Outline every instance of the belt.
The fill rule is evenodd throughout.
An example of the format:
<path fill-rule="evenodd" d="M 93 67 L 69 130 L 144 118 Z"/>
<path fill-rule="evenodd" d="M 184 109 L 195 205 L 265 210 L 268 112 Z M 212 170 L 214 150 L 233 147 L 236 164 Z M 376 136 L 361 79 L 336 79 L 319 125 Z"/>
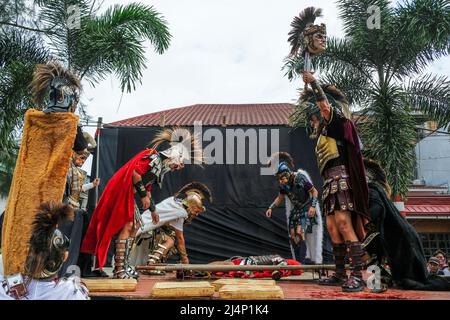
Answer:
<path fill-rule="evenodd" d="M 340 166 L 333 167 L 326 170 L 325 170 L 324 174 L 326 178 L 330 178 L 330 177 L 339 175 L 344 175 L 348 176 L 347 168 L 343 165 L 338 165 Z"/>

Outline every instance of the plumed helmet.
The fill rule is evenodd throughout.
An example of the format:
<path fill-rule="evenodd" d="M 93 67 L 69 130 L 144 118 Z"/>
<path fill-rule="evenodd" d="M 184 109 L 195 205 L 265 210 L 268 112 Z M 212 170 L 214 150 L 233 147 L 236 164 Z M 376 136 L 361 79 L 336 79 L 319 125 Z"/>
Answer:
<path fill-rule="evenodd" d="M 319 109 L 316 104 L 316 99 L 312 89 L 306 89 L 300 97 L 294 112 L 290 117 L 290 121 L 299 125 L 303 125 L 307 130 L 308 135 L 312 138 L 317 138 L 321 131 L 311 127 L 310 122 L 311 118 L 315 116 L 320 120 L 322 124 L 324 123 Z M 335 85 L 329 84 L 320 84 L 326 96 L 328 101 L 335 111 L 343 114 L 347 119 L 351 119 L 351 113 L 349 107 L 349 103 L 345 96 Z"/>
<path fill-rule="evenodd" d="M 274 175 L 278 178 L 282 177 L 282 176 L 290 174 L 293 171 L 294 167 L 294 161 L 292 157 L 289 153 L 285 152 L 277 152 L 272 155 L 268 163 L 269 167 L 272 168 Z"/>
<path fill-rule="evenodd" d="M 46 63 L 37 65 L 33 74 L 32 86 L 32 90 L 33 99 L 37 106 L 42 107 L 44 112 L 74 112 L 79 101 L 79 92 L 81 89 L 81 84 L 79 78 L 74 74 L 68 70 L 66 70 L 58 61 L 50 61 Z"/>
<path fill-rule="evenodd" d="M 25 264 L 25 273 L 33 278 L 40 279 L 49 278 L 57 274 L 65 260 L 65 255 L 70 243 L 69 239 L 58 229 L 58 225 L 62 223 L 65 219 L 73 220 L 73 210 L 69 205 L 51 202 L 41 204 L 39 208 L 33 223 L 33 229 L 29 244 L 29 250 Z"/>
<path fill-rule="evenodd" d="M 301 12 L 295 17 L 291 24 L 292 28 L 288 35 L 289 36 L 288 41 L 291 45 L 291 55 L 296 55 L 300 50 L 304 51 L 307 50 L 310 54 L 315 55 L 321 53 L 325 48 L 316 48 L 314 44 L 313 36 L 318 33 L 319 33 L 325 36 L 326 34 L 326 27 L 323 23 L 319 25 L 314 25 L 315 19 L 322 16 L 322 9 L 313 7 L 308 7 Z"/>
<path fill-rule="evenodd" d="M 210 203 L 214 202 L 213 201 L 212 194 L 209 188 L 204 184 L 197 182 L 191 182 L 183 187 L 176 193 L 175 197 L 182 199 L 183 204 L 189 209 L 194 208 L 200 208 L 202 213 L 207 210 L 204 205 L 206 200 Z"/>
<path fill-rule="evenodd" d="M 191 160 L 191 154 L 195 164 L 196 163 L 202 163 L 203 158 L 200 141 L 198 137 L 190 132 L 190 130 L 183 128 L 177 128 L 171 129 L 167 128 L 157 133 L 151 143 L 150 146 L 158 151 L 163 157 L 168 158 L 170 162 L 180 165 Z"/>

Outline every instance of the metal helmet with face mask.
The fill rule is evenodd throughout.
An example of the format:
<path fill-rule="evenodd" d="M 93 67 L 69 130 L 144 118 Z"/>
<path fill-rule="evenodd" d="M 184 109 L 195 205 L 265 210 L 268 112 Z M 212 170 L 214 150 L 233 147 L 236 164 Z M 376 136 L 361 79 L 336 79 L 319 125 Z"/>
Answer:
<path fill-rule="evenodd" d="M 170 128 L 159 131 L 149 145 L 154 149 L 158 151 L 158 159 L 155 158 L 153 165 L 156 164 L 159 168 L 159 172 L 155 175 L 159 176 L 159 182 L 161 185 L 164 175 L 168 172 L 174 169 L 178 169 L 183 167 L 185 163 L 190 163 L 191 159 L 193 160 L 195 164 L 201 164 L 203 159 L 200 140 L 187 129 L 183 128 L 168 129 Z"/>
<path fill-rule="evenodd" d="M 312 139 L 317 138 L 322 132 L 326 123 L 321 114 L 319 109 L 316 104 L 316 99 L 312 90 L 306 89 L 301 95 L 292 117 L 293 122 L 294 122 L 305 127 L 308 135 Z M 346 119 L 351 119 L 351 113 L 348 101 L 344 95 L 335 85 L 329 84 L 321 84 L 322 89 L 324 92 L 328 101 L 333 108 L 334 112 L 341 113 Z"/>
<path fill-rule="evenodd" d="M 42 107 L 44 112 L 75 112 L 79 99 L 79 93 L 81 86 L 79 78 L 73 73 L 61 66 L 61 64 L 55 61 L 51 61 L 44 64 L 41 64 L 37 66 L 33 74 L 32 88 L 33 100 L 38 106 Z"/>
<path fill-rule="evenodd" d="M 175 194 L 175 198 L 179 199 L 182 203 L 188 213 L 188 217 L 185 221 L 185 223 L 191 223 L 192 221 L 198 214 L 206 211 L 204 204 L 206 199 L 211 204 L 213 200 L 211 190 L 205 185 L 201 183 L 197 182 L 191 182 L 183 187 Z"/>
<path fill-rule="evenodd" d="M 56 276 L 64 263 L 70 242 L 69 240 L 57 226 L 65 220 L 73 220 L 73 209 L 68 205 L 50 202 L 41 205 L 33 223 L 33 231 L 30 240 L 29 250 L 25 264 L 25 274 L 36 279 L 46 279 Z"/>

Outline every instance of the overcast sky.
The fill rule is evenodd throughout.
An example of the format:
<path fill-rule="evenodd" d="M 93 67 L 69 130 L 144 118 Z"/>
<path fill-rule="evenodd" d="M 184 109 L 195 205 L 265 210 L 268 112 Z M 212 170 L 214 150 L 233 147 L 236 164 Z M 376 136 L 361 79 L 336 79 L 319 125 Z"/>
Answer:
<path fill-rule="evenodd" d="M 324 17 L 317 21 L 327 23 L 327 31 L 330 36 L 342 36 L 342 22 L 338 19 L 335 1 L 263 0 L 143 0 L 138 1 L 152 6 L 164 16 L 168 23 L 173 39 L 167 52 L 161 55 L 156 54 L 151 46 L 147 46 L 147 68 L 143 73 L 143 81 L 136 91 L 124 95 L 118 110 L 121 93 L 119 83 L 112 75 L 94 88 L 85 82 L 84 87 L 83 101 L 88 104 L 89 114 L 96 118 L 102 116 L 105 122 L 110 122 L 157 111 L 201 103 L 259 103 L 294 102 L 297 96 L 296 89 L 300 87 L 299 82 L 290 83 L 282 70 L 283 60 L 289 51 L 287 37 L 293 17 L 306 7 L 311 5 L 323 8 Z M 432 71 L 450 76 L 450 59 L 446 58 L 433 65 Z M 133 1 L 105 0 L 102 10 L 116 3 L 125 4 Z"/>

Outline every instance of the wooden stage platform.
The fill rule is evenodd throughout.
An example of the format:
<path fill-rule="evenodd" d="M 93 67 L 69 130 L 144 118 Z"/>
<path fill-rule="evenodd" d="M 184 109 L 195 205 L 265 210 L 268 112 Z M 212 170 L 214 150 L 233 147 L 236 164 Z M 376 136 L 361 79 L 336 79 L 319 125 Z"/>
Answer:
<path fill-rule="evenodd" d="M 415 291 L 391 289 L 383 293 L 378 294 L 372 293 L 366 288 L 365 292 L 353 293 L 343 293 L 340 287 L 319 286 L 312 278 L 309 272 L 299 276 L 288 277 L 277 281 L 277 285 L 282 288 L 285 300 L 351 300 L 360 299 L 367 300 L 367 299 L 386 300 L 450 300 L 450 292 Z M 100 298 L 105 299 L 152 299 L 151 294 L 152 289 L 155 283 L 160 282 L 171 282 L 180 281 L 175 278 L 175 274 L 169 273 L 164 276 L 155 276 L 141 275 L 138 281 L 137 287 L 135 292 L 92 292 L 90 295 L 92 299 Z M 182 282 L 191 281 L 208 281 L 212 282 L 218 278 L 206 280 L 202 279 L 194 280 L 185 280 Z M 200 298 L 200 300 L 211 299 L 218 299 L 217 291 L 212 298 Z M 197 300 L 198 298 L 191 298 Z"/>

